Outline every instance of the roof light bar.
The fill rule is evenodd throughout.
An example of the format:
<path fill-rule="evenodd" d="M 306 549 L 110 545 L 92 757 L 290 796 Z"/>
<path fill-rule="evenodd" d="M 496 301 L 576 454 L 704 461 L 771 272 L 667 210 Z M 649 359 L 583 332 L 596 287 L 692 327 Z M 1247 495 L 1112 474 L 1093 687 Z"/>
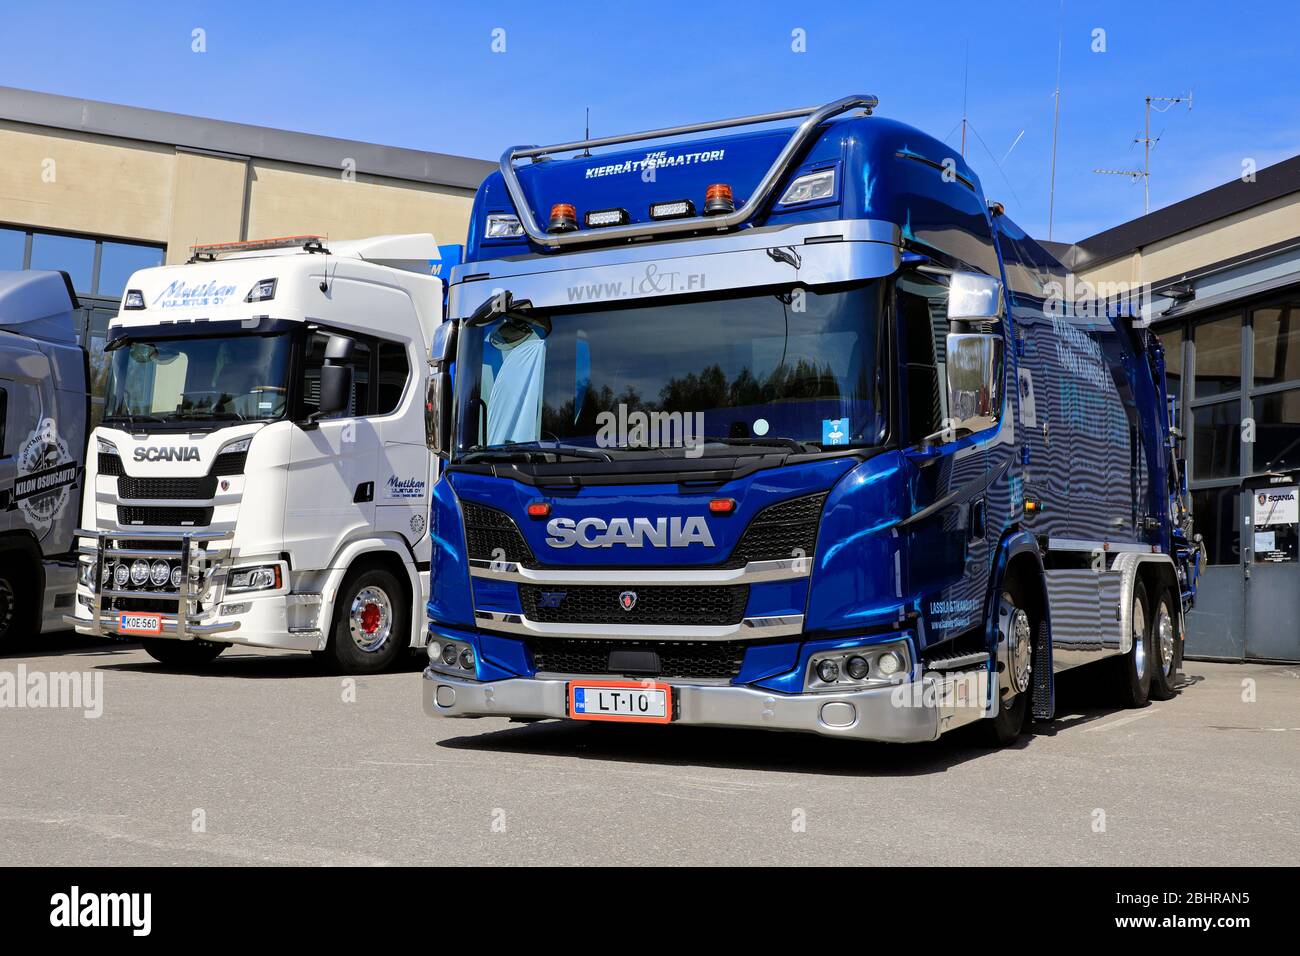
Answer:
<path fill-rule="evenodd" d="M 587 212 L 584 218 L 587 228 L 594 228 L 624 224 L 630 220 L 627 211 L 621 208 L 614 208 Z"/>
<path fill-rule="evenodd" d="M 302 248 L 308 251 L 321 251 L 326 237 L 317 235 L 291 236 L 208 244 L 198 244 L 191 246 L 191 262 L 201 258 L 212 259 L 219 255 L 243 252 L 260 251 L 289 248 Z"/>
<path fill-rule="evenodd" d="M 666 219 L 677 219 L 685 217 L 691 217 L 695 215 L 695 208 L 693 202 L 687 199 L 651 204 L 649 214 L 651 219 L 661 220 Z"/>

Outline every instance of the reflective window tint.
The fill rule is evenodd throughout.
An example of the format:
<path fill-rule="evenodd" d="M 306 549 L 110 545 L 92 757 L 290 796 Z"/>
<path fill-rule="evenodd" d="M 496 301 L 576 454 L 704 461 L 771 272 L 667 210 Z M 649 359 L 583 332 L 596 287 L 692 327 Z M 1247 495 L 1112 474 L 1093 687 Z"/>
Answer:
<path fill-rule="evenodd" d="M 74 289 L 79 293 L 93 294 L 93 272 L 95 253 L 95 241 L 90 239 L 40 233 L 33 233 L 30 269 L 67 271 L 71 277 Z"/>
<path fill-rule="evenodd" d="M 137 270 L 161 265 L 163 261 L 163 250 L 155 247 L 105 241 L 102 245 L 99 278 L 96 294 L 101 296 L 119 298 L 124 291 L 125 284 L 130 275 Z"/>
<path fill-rule="evenodd" d="M 1235 477 L 1239 474 L 1240 460 L 1240 420 L 1239 405 L 1235 400 L 1192 410 L 1194 456 L 1192 474 L 1196 479 Z"/>
<path fill-rule="evenodd" d="M 1233 488 L 1200 489 L 1192 492 L 1193 519 L 1196 531 L 1203 536 L 1210 565 L 1226 565 L 1237 564 L 1240 559 L 1240 531 L 1239 492 Z"/>
<path fill-rule="evenodd" d="M 1234 392 L 1241 388 L 1242 316 L 1233 317 L 1199 325 L 1194 329 L 1195 355 L 1195 395 L 1199 397 Z"/>
<path fill-rule="evenodd" d="M 1165 350 L 1166 378 L 1168 393 L 1175 398 L 1179 398 L 1182 393 L 1183 377 L 1183 354 L 1184 334 L 1182 328 L 1176 328 L 1159 334 L 1159 338 Z"/>
<path fill-rule="evenodd" d="M 377 344 L 378 358 L 378 371 L 376 384 L 377 400 L 376 415 L 389 415 L 396 410 L 401 400 L 409 375 L 409 365 L 405 346 L 399 343 L 380 340 Z"/>
<path fill-rule="evenodd" d="M 8 229 L 0 229 L 0 269 L 9 270 L 21 270 L 24 265 L 26 238 L 25 232 Z"/>
<path fill-rule="evenodd" d="M 1258 309 L 1253 312 L 1254 342 L 1254 384 L 1258 386 L 1296 380 L 1300 380 L 1300 303 L 1289 303 L 1282 305 Z"/>
<path fill-rule="evenodd" d="M 1300 388 L 1256 398 L 1254 402 L 1254 416 L 1256 420 L 1256 442 L 1254 452 L 1254 470 L 1258 472 L 1267 469 L 1300 467 Z"/>

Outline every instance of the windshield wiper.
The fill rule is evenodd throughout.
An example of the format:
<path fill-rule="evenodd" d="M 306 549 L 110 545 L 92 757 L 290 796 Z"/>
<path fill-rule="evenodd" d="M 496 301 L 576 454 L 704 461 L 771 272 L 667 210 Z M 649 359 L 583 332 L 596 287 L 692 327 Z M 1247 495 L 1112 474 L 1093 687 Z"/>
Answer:
<path fill-rule="evenodd" d="M 129 425 L 133 426 L 138 422 L 148 422 L 152 423 L 165 424 L 166 420 L 158 416 L 147 414 L 143 414 L 137 415 L 132 413 L 128 413 L 124 415 L 111 415 L 105 416 L 100 420 L 103 422 L 125 422 Z"/>
<path fill-rule="evenodd" d="M 700 441 L 704 444 L 713 443 L 736 447 L 754 446 L 759 447 L 773 447 L 786 448 L 801 454 L 811 453 L 817 451 L 816 447 L 808 443 L 785 437 L 758 437 L 748 438 L 713 436 L 706 436 Z"/>
<path fill-rule="evenodd" d="M 510 442 L 492 446 L 474 446 L 466 451 L 465 458 L 474 457 L 514 457 L 520 454 L 526 455 L 551 453 L 578 459 L 613 461 L 613 456 L 607 452 L 558 442 L 544 444 L 540 441 L 529 441 L 525 442 Z"/>

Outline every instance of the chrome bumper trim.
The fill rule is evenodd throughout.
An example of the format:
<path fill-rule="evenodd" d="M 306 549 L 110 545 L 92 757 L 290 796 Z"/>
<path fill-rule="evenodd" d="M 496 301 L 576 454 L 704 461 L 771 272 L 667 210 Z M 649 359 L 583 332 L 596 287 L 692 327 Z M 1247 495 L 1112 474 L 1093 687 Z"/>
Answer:
<path fill-rule="evenodd" d="M 469 565 L 473 577 L 521 583 L 553 585 L 622 585 L 637 586 L 660 585 L 727 585 L 796 579 L 809 577 L 812 560 L 806 557 L 750 562 L 739 568 L 609 569 L 585 568 L 551 569 L 528 568 L 514 562 L 498 562 L 481 559 L 471 559 Z"/>
<path fill-rule="evenodd" d="M 900 743 L 936 740 L 943 728 L 941 707 L 934 705 L 936 680 L 928 675 L 922 679 L 924 693 L 914 694 L 912 683 L 843 693 L 782 695 L 742 686 L 674 684 L 677 724 L 811 732 L 827 736 Z M 567 715 L 567 680 L 518 678 L 482 683 L 425 670 L 422 683 L 425 714 L 436 717 L 518 717 L 566 719 Z"/>
<path fill-rule="evenodd" d="M 746 618 L 737 624 L 712 626 L 604 624 L 538 623 L 518 614 L 476 610 L 475 616 L 479 626 L 485 630 L 503 633 L 548 637 L 581 638 L 599 639 L 604 638 L 656 640 L 715 641 L 742 639 L 757 639 L 798 635 L 802 632 L 804 615 Z"/>

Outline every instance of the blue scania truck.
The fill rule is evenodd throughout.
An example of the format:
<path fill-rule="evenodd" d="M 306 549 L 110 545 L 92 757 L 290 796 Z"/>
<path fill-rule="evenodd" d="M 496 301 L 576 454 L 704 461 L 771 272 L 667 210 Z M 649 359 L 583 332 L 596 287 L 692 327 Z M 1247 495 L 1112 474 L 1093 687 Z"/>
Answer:
<path fill-rule="evenodd" d="M 885 742 L 924 741 L 978 720 L 990 741 L 1005 744 L 1054 710 L 1055 674 L 1080 666 L 1129 707 L 1173 694 L 1197 566 L 1159 341 L 1137 323 L 1060 300 L 1065 270 L 983 194 L 977 175 L 940 140 L 875 113 L 876 97 L 859 95 L 811 108 L 509 151 L 476 193 L 464 262 L 453 273 L 428 404 L 430 443 L 447 464 L 434 491 L 425 710 L 432 716 L 594 720 L 780 729 Z"/>

